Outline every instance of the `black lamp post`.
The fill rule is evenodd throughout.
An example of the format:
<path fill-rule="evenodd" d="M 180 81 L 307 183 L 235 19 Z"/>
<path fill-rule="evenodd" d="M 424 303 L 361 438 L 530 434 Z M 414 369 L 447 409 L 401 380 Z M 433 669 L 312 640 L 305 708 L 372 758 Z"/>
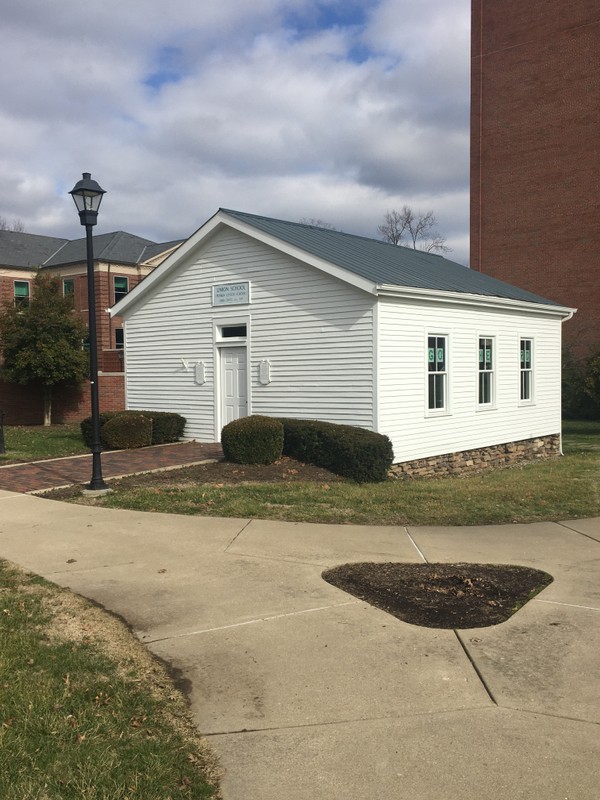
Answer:
<path fill-rule="evenodd" d="M 92 421 L 93 425 L 92 460 L 92 478 L 88 488 L 93 491 L 103 491 L 109 488 L 102 478 L 100 429 L 98 387 L 98 371 L 95 291 L 93 253 L 92 228 L 97 222 L 98 210 L 103 196 L 105 192 L 96 181 L 92 180 L 90 173 L 83 173 L 83 177 L 70 192 L 78 210 L 81 224 L 86 228 L 87 274 L 88 292 L 90 379 Z"/>

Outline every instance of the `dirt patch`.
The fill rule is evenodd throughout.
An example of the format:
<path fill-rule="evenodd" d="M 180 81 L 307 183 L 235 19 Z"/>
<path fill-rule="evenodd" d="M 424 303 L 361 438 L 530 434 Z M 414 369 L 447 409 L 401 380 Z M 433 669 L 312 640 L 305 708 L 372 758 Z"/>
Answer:
<path fill-rule="evenodd" d="M 552 576 L 542 571 L 520 566 L 458 563 L 454 564 L 429 564 L 361 562 L 341 565 L 323 572 L 322 577 L 329 583 L 408 623 L 433 628 L 458 629 L 485 627 L 503 622 L 507 619 L 553 580 Z"/>
<path fill-rule="evenodd" d="M 205 484 L 214 486 L 247 483 L 287 483 L 310 482 L 320 484 L 338 482 L 344 479 L 318 466 L 301 462 L 289 457 L 284 457 L 269 465 L 244 465 L 221 461 L 186 467 L 136 475 L 115 480 L 108 481 L 111 488 L 156 487 L 166 486 L 180 488 Z M 60 500 L 80 495 L 81 485 L 44 493 L 47 498 Z"/>

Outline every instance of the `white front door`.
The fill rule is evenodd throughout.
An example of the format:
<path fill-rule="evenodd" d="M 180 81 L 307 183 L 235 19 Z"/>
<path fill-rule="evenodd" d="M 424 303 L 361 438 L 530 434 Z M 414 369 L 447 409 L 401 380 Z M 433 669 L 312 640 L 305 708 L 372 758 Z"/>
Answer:
<path fill-rule="evenodd" d="M 222 426 L 234 420 L 247 415 L 247 380 L 246 347 L 230 347 L 221 349 L 221 414 Z"/>

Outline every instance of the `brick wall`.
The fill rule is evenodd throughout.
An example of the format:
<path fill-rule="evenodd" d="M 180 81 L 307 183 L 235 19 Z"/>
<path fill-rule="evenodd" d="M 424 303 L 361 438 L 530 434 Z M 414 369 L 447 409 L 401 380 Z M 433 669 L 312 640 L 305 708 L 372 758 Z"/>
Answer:
<path fill-rule="evenodd" d="M 65 389 L 58 393 L 53 404 L 53 423 L 65 423 L 78 422 L 91 414 L 91 404 L 89 383 L 87 381 L 80 389 Z M 100 373 L 98 383 L 99 403 L 100 411 L 116 411 L 125 409 L 124 374 L 118 374 L 104 375 Z"/>
<path fill-rule="evenodd" d="M 5 412 L 4 425 L 40 425 L 44 423 L 42 392 L 32 387 L 26 387 L 0 382 L 0 410 Z M 80 388 L 65 388 L 56 390 L 53 397 L 52 423 L 59 424 L 78 422 L 91 414 L 91 405 L 89 383 L 87 382 Z M 99 375 L 99 405 L 101 411 L 114 411 L 123 410 L 125 406 L 124 375 L 122 374 Z"/>
<path fill-rule="evenodd" d="M 565 337 L 580 355 L 600 348 L 600 190 L 600 114 L 600 82 L 597 69 L 600 58 L 600 8 L 594 0 L 472 0 L 471 215 L 471 267 L 580 310 L 564 327 Z"/>
<path fill-rule="evenodd" d="M 4 411 L 4 425 L 34 425 L 43 423 L 43 398 L 41 392 L 31 388 L 7 383 L 0 381 L 0 411 Z"/>

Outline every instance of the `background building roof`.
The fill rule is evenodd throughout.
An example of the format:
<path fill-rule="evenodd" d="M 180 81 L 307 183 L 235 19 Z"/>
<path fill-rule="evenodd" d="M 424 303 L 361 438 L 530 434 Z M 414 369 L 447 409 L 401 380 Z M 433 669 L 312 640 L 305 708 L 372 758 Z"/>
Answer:
<path fill-rule="evenodd" d="M 54 267 L 86 261 L 86 238 L 73 240 L 37 235 L 24 232 L 7 231 L 1 230 L 0 235 L 0 266 L 21 269 L 33 270 L 42 267 Z M 94 260 L 122 264 L 139 264 L 177 246 L 182 240 L 158 243 L 123 231 L 94 235 Z"/>
<path fill-rule="evenodd" d="M 172 248 L 180 242 L 176 241 L 158 244 L 152 241 L 123 231 L 94 235 L 94 260 L 123 264 L 137 264 L 155 256 L 159 253 Z M 42 267 L 55 267 L 61 265 L 86 261 L 86 239 L 82 238 L 65 242 L 64 246 L 43 263 Z"/>
<path fill-rule="evenodd" d="M 0 266 L 32 270 L 36 268 L 64 246 L 69 240 L 14 231 L 0 230 Z"/>

